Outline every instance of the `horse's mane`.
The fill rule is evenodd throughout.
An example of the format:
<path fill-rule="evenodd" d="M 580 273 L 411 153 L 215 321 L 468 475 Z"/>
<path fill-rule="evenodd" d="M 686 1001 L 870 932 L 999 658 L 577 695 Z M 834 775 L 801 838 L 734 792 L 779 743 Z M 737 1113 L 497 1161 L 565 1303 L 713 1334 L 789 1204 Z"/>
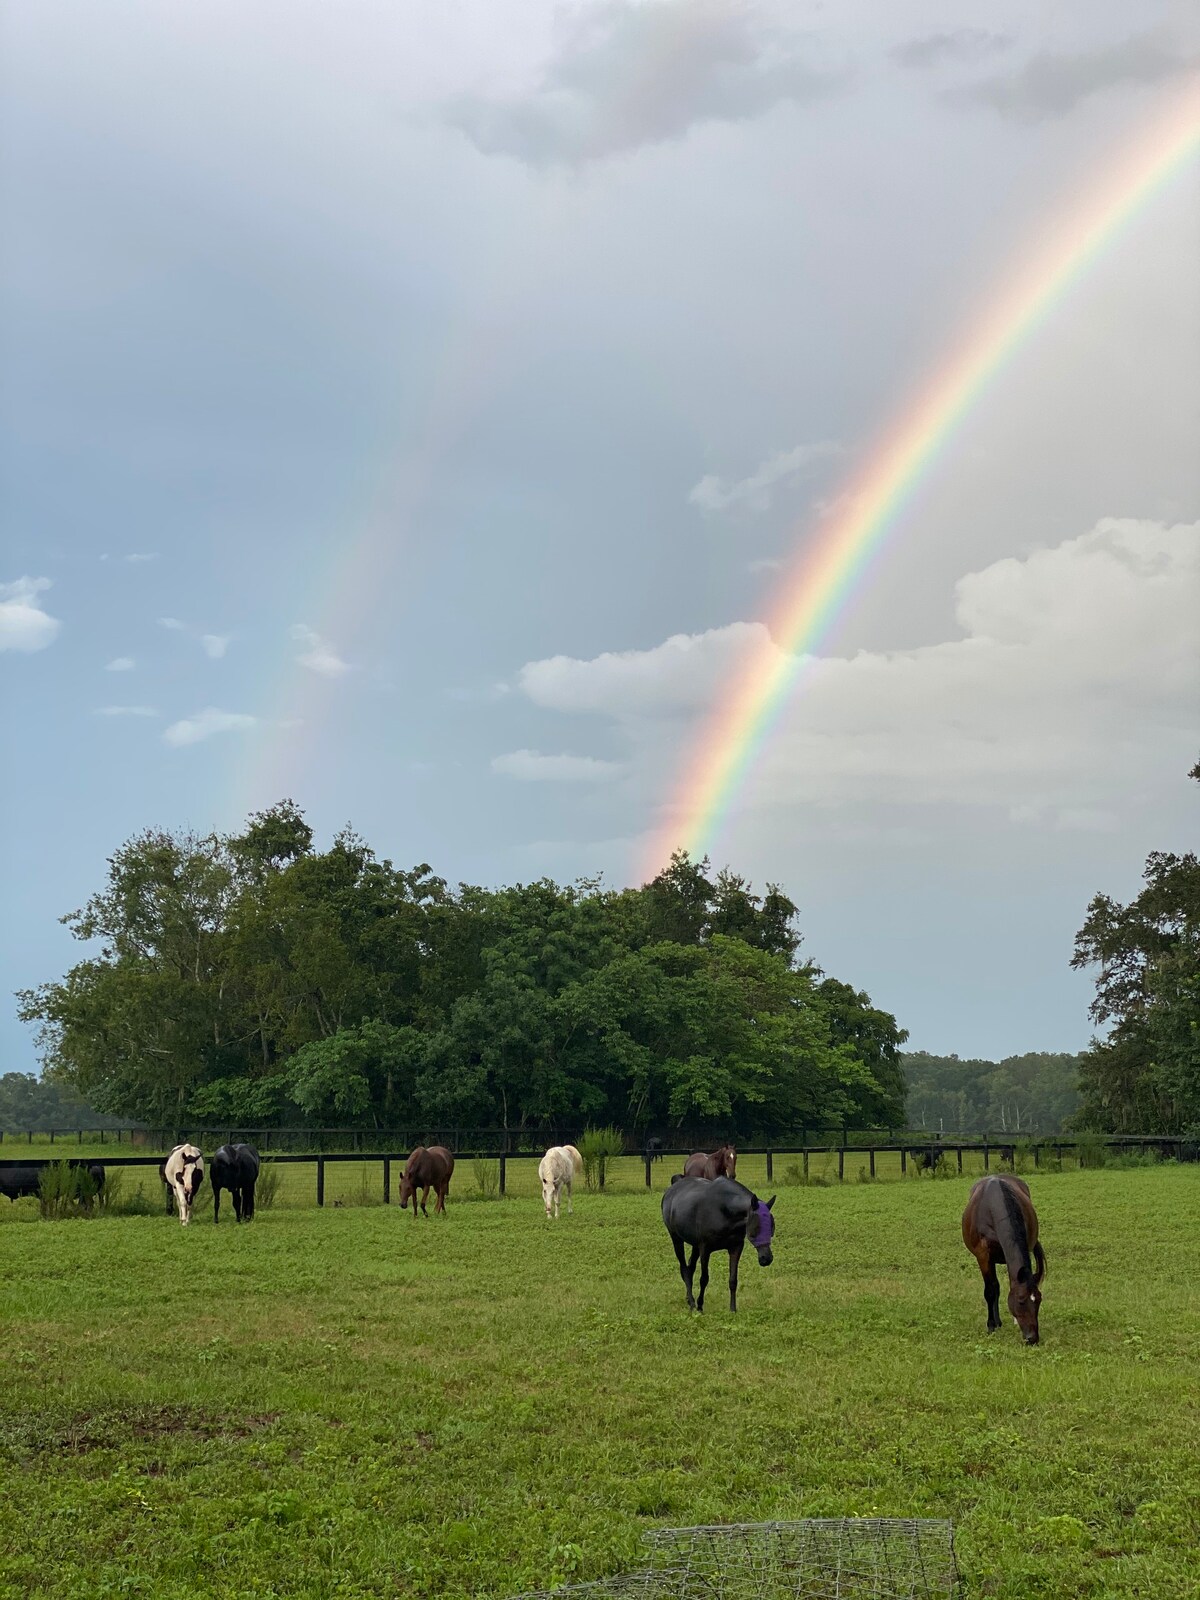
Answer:
<path fill-rule="evenodd" d="M 1031 1277 L 1033 1272 L 1033 1264 L 1024 1214 L 1011 1187 L 1001 1179 L 998 1179 L 1007 1218 L 1018 1252 L 1023 1259 L 1018 1263 L 1019 1267 L 1027 1264 Z"/>

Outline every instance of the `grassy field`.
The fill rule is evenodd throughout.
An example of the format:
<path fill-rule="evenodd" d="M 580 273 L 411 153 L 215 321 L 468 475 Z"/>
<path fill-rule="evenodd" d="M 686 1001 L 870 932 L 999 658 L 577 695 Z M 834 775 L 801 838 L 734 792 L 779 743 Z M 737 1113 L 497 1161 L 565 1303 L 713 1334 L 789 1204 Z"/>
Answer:
<path fill-rule="evenodd" d="M 1049 1257 L 1040 1348 L 1025 1349 L 1011 1325 L 987 1338 L 979 1277 L 957 1234 L 966 1179 L 779 1189 L 776 1265 L 743 1264 L 740 1313 L 731 1318 L 719 1272 L 704 1318 L 689 1317 L 655 1198 L 637 1189 L 577 1197 L 575 1215 L 547 1225 L 533 1199 L 464 1203 L 428 1223 L 379 1207 L 271 1208 L 245 1229 L 127 1216 L 0 1227 L 0 1597 L 503 1596 L 531 1586 L 607 1574 L 638 1561 L 640 1531 L 656 1524 L 843 1514 L 952 1517 L 971 1596 L 1189 1596 L 1198 1593 L 1200 1169 L 1162 1167 L 1033 1177 Z M 6 1222 L 37 1216 L 32 1201 L 0 1211 Z"/>

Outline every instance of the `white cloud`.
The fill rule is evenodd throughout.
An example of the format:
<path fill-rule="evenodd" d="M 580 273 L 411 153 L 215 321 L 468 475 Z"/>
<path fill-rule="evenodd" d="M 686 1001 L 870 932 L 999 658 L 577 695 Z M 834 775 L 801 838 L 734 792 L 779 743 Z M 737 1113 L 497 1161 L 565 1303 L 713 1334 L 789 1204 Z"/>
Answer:
<path fill-rule="evenodd" d="M 0 583 L 0 651 L 11 650 L 29 653 L 44 649 L 52 643 L 60 631 L 61 622 L 44 611 L 37 602 L 37 596 L 51 586 L 51 580 L 24 576 L 10 583 Z"/>
<path fill-rule="evenodd" d="M 696 635 L 675 635 L 651 650 L 607 653 L 587 661 L 562 655 L 526 664 L 519 673 L 518 686 L 533 703 L 555 710 L 600 712 L 623 718 L 630 716 L 658 716 L 700 710 L 710 703 L 750 650 L 760 649 L 770 638 L 762 624 L 741 622 Z"/>
<path fill-rule="evenodd" d="M 800 665 L 792 692 L 751 774 L 743 804 L 948 803 L 1007 807 L 1014 820 L 1070 831 L 1102 832 L 1114 827 L 1121 796 L 1133 803 L 1144 772 L 1192 747 L 1200 690 L 1200 526 L 1108 519 L 1081 537 L 967 574 L 956 585 L 956 616 L 964 637 L 908 650 L 809 659 Z M 761 624 L 738 623 L 703 634 L 675 637 L 654 649 L 577 661 L 561 657 L 526 665 L 519 680 L 529 699 L 557 711 L 605 713 L 623 728 L 646 782 L 667 793 L 697 733 L 695 718 L 712 707 L 753 652 L 779 653 Z M 671 728 L 682 712 L 691 714 L 690 726 Z"/>
<path fill-rule="evenodd" d="M 108 717 L 134 717 L 153 718 L 159 715 L 156 709 L 141 705 L 110 705 L 97 708 L 96 714 Z"/>
<path fill-rule="evenodd" d="M 133 564 L 141 564 L 151 562 L 159 559 L 157 552 L 132 552 L 125 555 L 123 559 L 126 563 Z"/>
<path fill-rule="evenodd" d="M 209 707 L 188 718 L 172 723 L 163 732 L 164 741 L 176 747 L 194 744 L 223 732 L 247 730 L 256 726 L 259 719 L 251 715 L 228 712 Z"/>
<path fill-rule="evenodd" d="M 203 634 L 201 638 L 201 644 L 204 651 L 211 659 L 220 659 L 224 657 L 232 636 L 220 636 L 212 634 Z"/>
<path fill-rule="evenodd" d="M 496 773 L 526 782 L 563 782 L 572 783 L 605 781 L 619 774 L 622 769 L 620 764 L 591 757 L 566 754 L 546 755 L 534 750 L 522 749 L 497 756 L 491 761 L 491 768 Z"/>
<path fill-rule="evenodd" d="M 169 631 L 186 631 L 186 624 L 174 617 L 167 616 L 158 618 L 158 625 L 163 628 Z"/>
<path fill-rule="evenodd" d="M 727 480 L 715 475 L 706 475 L 689 491 L 688 500 L 707 515 L 733 509 L 762 512 L 770 508 L 774 492 L 779 486 L 789 484 L 809 471 L 815 464 L 843 453 L 843 447 L 832 441 L 817 441 L 774 454 L 762 462 L 749 477 L 738 480 Z"/>
<path fill-rule="evenodd" d="M 523 94 L 463 96 L 446 108 L 446 118 L 486 154 L 506 154 L 534 166 L 581 163 L 680 138 L 696 123 L 740 121 L 760 116 L 781 102 L 809 103 L 838 90 L 847 79 L 844 65 L 830 61 L 815 36 L 776 27 L 758 5 L 737 0 L 594 0 L 559 13 L 559 39 L 538 83 Z"/>
<path fill-rule="evenodd" d="M 337 677 L 350 670 L 348 663 L 338 655 L 333 646 L 305 624 L 296 623 L 290 630 L 292 639 L 306 646 L 306 650 L 295 658 L 300 664 L 322 676 Z"/>
<path fill-rule="evenodd" d="M 111 672 L 125 672 L 134 670 L 136 663 L 133 657 L 121 656 L 108 661 L 104 670 Z"/>

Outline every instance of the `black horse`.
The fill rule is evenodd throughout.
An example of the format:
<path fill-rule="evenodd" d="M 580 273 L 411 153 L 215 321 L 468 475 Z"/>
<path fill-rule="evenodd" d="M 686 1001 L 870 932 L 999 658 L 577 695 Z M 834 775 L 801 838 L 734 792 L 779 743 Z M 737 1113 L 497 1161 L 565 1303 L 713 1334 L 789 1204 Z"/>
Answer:
<path fill-rule="evenodd" d="M 46 1167 L 54 1163 L 44 1162 L 34 1165 L 0 1166 L 0 1195 L 13 1201 L 23 1197 L 39 1197 L 41 1192 L 41 1176 Z M 84 1159 L 73 1159 L 68 1162 L 71 1168 L 86 1170 L 98 1195 L 103 1190 L 105 1182 L 105 1169 L 102 1164 Z"/>
<path fill-rule="evenodd" d="M 237 1222 L 252 1220 L 254 1214 L 255 1188 L 260 1169 L 260 1159 L 256 1149 L 246 1144 L 224 1144 L 215 1152 L 209 1165 L 214 1201 L 214 1223 L 219 1221 L 220 1196 L 222 1189 L 228 1189 L 231 1194 Z"/>
<path fill-rule="evenodd" d="M 705 1292 L 709 1279 L 708 1261 L 713 1251 L 726 1250 L 729 1255 L 730 1310 L 736 1312 L 738 1264 L 747 1241 L 756 1248 L 760 1266 L 769 1266 L 773 1260 L 772 1243 L 774 1224 L 772 1210 L 776 1196 L 765 1203 L 737 1181 L 726 1178 L 703 1179 L 675 1176 L 662 1201 L 662 1215 L 673 1244 L 686 1290 L 688 1307 L 702 1312 Z M 693 1277 L 698 1257 L 702 1266 L 698 1299 L 693 1296 Z M 685 1244 L 692 1246 L 690 1260 L 685 1260 Z"/>

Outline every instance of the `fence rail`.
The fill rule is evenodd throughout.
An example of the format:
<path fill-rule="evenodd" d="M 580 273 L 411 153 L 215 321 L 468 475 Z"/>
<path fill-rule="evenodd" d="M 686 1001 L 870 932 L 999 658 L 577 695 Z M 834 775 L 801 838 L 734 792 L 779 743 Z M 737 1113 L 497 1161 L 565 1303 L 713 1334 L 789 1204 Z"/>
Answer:
<path fill-rule="evenodd" d="M 962 1174 L 964 1153 L 982 1153 L 984 1172 L 990 1171 L 993 1158 L 1012 1165 L 1019 1149 L 1030 1154 L 1035 1168 L 1040 1167 L 1044 1152 L 1053 1151 L 1060 1165 L 1064 1152 L 1095 1148 L 1158 1155 L 1168 1159 L 1200 1161 L 1200 1142 L 1180 1135 L 1115 1135 L 1079 1139 L 1059 1135 L 1032 1141 L 979 1139 L 933 1140 L 927 1135 L 865 1145 L 844 1143 L 802 1144 L 793 1141 L 737 1148 L 739 1156 L 765 1156 L 767 1182 L 774 1181 L 774 1162 L 781 1157 L 800 1156 L 804 1182 L 809 1180 L 811 1157 L 837 1154 L 837 1180 L 844 1182 L 846 1156 L 868 1156 L 870 1177 L 875 1178 L 877 1155 L 899 1153 L 901 1174 L 906 1176 L 910 1162 L 917 1168 L 930 1168 L 954 1154 L 958 1172 Z M 324 1207 L 326 1167 L 343 1163 L 382 1163 L 382 1202 L 390 1204 L 393 1161 L 403 1170 L 410 1151 L 406 1149 L 335 1152 L 271 1153 L 263 1164 L 315 1166 L 316 1206 Z M 536 1152 L 514 1152 L 501 1148 L 455 1149 L 456 1160 L 483 1159 L 498 1162 L 498 1193 L 505 1194 L 509 1161 L 534 1159 Z M 685 1158 L 693 1152 L 691 1146 L 647 1149 L 629 1152 L 644 1164 L 646 1189 L 652 1188 L 653 1165 L 660 1160 Z M 105 1156 L 103 1165 L 115 1168 L 158 1168 L 164 1156 Z M 27 1159 L 0 1159 L 0 1169 L 55 1166 L 55 1158 Z M 604 1188 L 603 1168 L 599 1187 Z"/>

